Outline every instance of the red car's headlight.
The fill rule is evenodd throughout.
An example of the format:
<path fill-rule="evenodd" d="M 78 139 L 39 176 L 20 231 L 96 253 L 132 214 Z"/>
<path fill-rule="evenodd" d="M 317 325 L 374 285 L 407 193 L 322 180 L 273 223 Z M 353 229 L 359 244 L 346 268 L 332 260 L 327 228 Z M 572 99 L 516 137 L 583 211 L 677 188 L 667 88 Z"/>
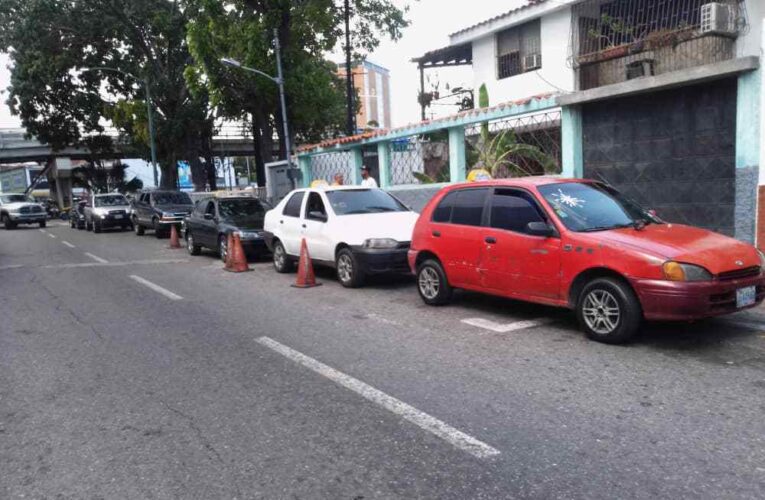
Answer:
<path fill-rule="evenodd" d="M 707 281 L 712 279 L 712 274 L 703 267 L 690 264 L 681 263 L 672 261 L 669 261 L 663 264 L 663 271 L 665 279 L 672 281 L 683 281 L 687 282 L 702 281 Z"/>

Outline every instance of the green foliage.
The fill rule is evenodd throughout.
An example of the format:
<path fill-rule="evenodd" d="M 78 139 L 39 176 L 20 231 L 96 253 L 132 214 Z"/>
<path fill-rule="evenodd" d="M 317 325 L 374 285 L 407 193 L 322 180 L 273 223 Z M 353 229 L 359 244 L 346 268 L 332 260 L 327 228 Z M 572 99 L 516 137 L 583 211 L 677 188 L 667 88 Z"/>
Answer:
<path fill-rule="evenodd" d="M 612 16 L 606 13 L 602 13 L 598 29 L 592 28 L 588 30 L 588 36 L 595 39 L 604 41 L 607 49 L 618 45 L 617 40 L 621 41 L 635 34 L 635 28 L 620 18 Z M 609 35 L 604 35 L 603 27 L 608 28 L 604 31 Z"/>
<path fill-rule="evenodd" d="M 263 162 L 270 159 L 274 132 L 284 141 L 277 86 L 267 78 L 221 64 L 221 58 L 230 58 L 271 75 L 277 75 L 275 52 L 272 45 L 273 31 L 277 29 L 282 49 L 288 112 L 293 143 L 313 142 L 339 134 L 345 126 L 345 90 L 343 81 L 337 76 L 337 67 L 324 58 L 340 44 L 344 34 L 343 2 L 336 0 L 269 1 L 233 0 L 224 3 L 217 0 L 186 0 L 185 8 L 189 15 L 188 40 L 193 62 L 184 72 L 189 85 L 194 92 L 207 92 L 222 116 L 232 119 L 249 118 L 255 140 L 258 177 L 263 178 Z M 392 0 L 353 0 L 352 39 L 358 57 L 378 46 L 383 35 L 395 40 L 401 38 L 401 30 L 408 24 L 404 17 L 406 8 L 398 8 Z"/>
<path fill-rule="evenodd" d="M 482 84 L 479 88 L 479 108 L 484 109 L 489 107 L 490 103 L 488 91 L 486 84 Z M 489 138 L 489 126 L 488 122 L 481 124 L 481 137 L 484 142 L 487 142 Z"/>
<path fill-rule="evenodd" d="M 494 134 L 490 133 L 489 122 L 481 123 L 481 129 L 478 139 L 468 154 L 468 163 L 475 168 L 482 168 L 486 170 L 494 177 L 501 173 L 508 174 L 512 177 L 534 175 L 537 171 L 530 171 L 524 164 L 529 163 L 538 165 L 544 173 L 556 173 L 559 169 L 556 160 L 536 146 L 519 142 L 513 130 L 504 130 Z M 485 108 L 490 106 L 488 91 L 484 83 L 479 89 L 479 107 Z"/>
<path fill-rule="evenodd" d="M 73 2 L 50 0 L 3 0 L 0 4 L 0 49 L 9 52 L 13 64 L 8 103 L 30 134 L 58 149 L 80 144 L 89 136 L 103 132 L 103 119 L 111 119 L 144 159 L 150 157 L 144 82 L 149 81 L 155 112 L 158 154 L 163 172 L 163 186 L 175 186 L 177 160 L 199 158 L 212 135 L 212 115 L 205 93 L 191 95 L 182 73 L 189 58 L 185 28 L 188 19 L 176 0 L 80 0 Z M 122 72 L 94 71 L 82 72 L 83 68 L 111 67 Z"/>
<path fill-rule="evenodd" d="M 188 160 L 198 189 L 210 175 L 211 161 L 202 166 L 200 157 L 210 160 L 214 117 L 250 118 L 257 148 L 258 180 L 264 179 L 263 163 L 271 158 L 273 133 L 283 134 L 277 88 L 269 79 L 224 67 L 219 58 L 228 56 L 274 76 L 277 66 L 272 44 L 273 30 L 277 28 L 283 49 L 286 89 L 292 132 L 297 141 L 312 142 L 338 133 L 343 127 L 345 107 L 344 85 L 336 76 L 337 67 L 324 59 L 340 43 L 343 33 L 343 2 L 336 0 L 226 0 L 0 0 L 0 50 L 10 53 L 13 67 L 8 102 L 30 134 L 58 149 L 83 143 L 88 136 L 102 134 L 104 119 L 110 120 L 145 159 L 149 157 L 148 115 L 146 111 L 145 81 L 151 90 L 163 187 L 175 186 L 177 160 Z M 382 35 L 397 41 L 406 25 L 405 12 L 394 0 L 353 0 L 352 38 L 358 57 L 378 47 Z M 122 72 L 91 71 L 82 73 L 83 68 L 112 67 Z"/>

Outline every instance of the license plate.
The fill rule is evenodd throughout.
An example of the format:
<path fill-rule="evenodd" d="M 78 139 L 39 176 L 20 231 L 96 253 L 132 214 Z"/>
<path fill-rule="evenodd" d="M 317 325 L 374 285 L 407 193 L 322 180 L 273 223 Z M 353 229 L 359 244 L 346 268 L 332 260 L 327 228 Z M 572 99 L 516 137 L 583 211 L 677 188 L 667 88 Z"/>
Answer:
<path fill-rule="evenodd" d="M 756 301 L 756 287 L 752 286 L 736 290 L 736 296 L 737 308 L 741 308 L 753 305 Z"/>
<path fill-rule="evenodd" d="M 114 218 L 116 220 L 123 219 L 124 216 L 122 215 L 115 215 Z"/>

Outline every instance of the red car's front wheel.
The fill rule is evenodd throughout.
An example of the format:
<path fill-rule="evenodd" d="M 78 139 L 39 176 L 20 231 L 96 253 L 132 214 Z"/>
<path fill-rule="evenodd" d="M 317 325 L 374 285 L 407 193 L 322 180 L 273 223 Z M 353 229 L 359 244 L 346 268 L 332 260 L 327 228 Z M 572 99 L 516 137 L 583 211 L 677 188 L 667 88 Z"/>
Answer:
<path fill-rule="evenodd" d="M 418 292 L 425 303 L 429 305 L 443 305 L 449 302 L 452 296 L 453 290 L 448 281 L 442 266 L 437 260 L 429 259 L 419 265 L 417 271 L 417 278 Z"/>
<path fill-rule="evenodd" d="M 576 311 L 580 324 L 589 338 L 603 343 L 616 344 L 626 343 L 634 337 L 637 333 L 642 321 L 642 313 L 639 301 L 632 289 L 627 284 L 612 278 L 598 278 L 587 284 L 582 291 L 577 302 Z"/>

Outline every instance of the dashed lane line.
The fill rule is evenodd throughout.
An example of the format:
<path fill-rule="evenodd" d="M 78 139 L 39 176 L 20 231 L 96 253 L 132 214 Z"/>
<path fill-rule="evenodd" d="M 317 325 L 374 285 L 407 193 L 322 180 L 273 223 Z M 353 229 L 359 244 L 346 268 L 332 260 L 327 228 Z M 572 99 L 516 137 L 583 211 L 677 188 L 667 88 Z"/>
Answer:
<path fill-rule="evenodd" d="M 73 249 L 76 248 L 75 245 L 74 245 L 67 241 L 63 240 L 62 239 L 61 243 L 66 246 Z"/>
<path fill-rule="evenodd" d="M 428 414 L 421 411 L 365 383 L 286 346 L 268 337 L 260 337 L 257 342 L 296 363 L 315 372 L 412 423 L 440 438 L 455 447 L 482 459 L 498 455 L 500 451 Z"/>
<path fill-rule="evenodd" d="M 506 324 L 502 324 L 483 318 L 469 318 L 461 320 L 462 323 L 498 333 L 507 333 L 545 325 L 554 322 L 550 319 L 540 320 L 532 320 L 520 321 Z"/>
<path fill-rule="evenodd" d="M 57 264 L 39 265 L 10 265 L 0 266 L 0 271 L 19 269 L 27 269 L 31 268 L 42 269 L 68 269 L 91 268 L 124 267 L 138 265 L 155 265 L 178 264 L 186 264 L 191 261 L 187 259 L 158 259 L 154 260 L 140 260 L 132 261 L 110 262 L 103 263 L 97 262 Z"/>
<path fill-rule="evenodd" d="M 158 293 L 172 300 L 176 301 L 183 300 L 183 297 L 172 292 L 158 285 L 139 276 L 131 275 L 130 278 L 137 282 Z"/>
<path fill-rule="evenodd" d="M 56 239 L 57 237 L 56 235 L 49 233 L 46 234 L 51 238 Z"/>
<path fill-rule="evenodd" d="M 109 263 L 109 261 L 100 257 L 97 256 L 91 253 L 85 252 L 85 255 L 90 258 L 100 263 L 105 264 Z"/>

